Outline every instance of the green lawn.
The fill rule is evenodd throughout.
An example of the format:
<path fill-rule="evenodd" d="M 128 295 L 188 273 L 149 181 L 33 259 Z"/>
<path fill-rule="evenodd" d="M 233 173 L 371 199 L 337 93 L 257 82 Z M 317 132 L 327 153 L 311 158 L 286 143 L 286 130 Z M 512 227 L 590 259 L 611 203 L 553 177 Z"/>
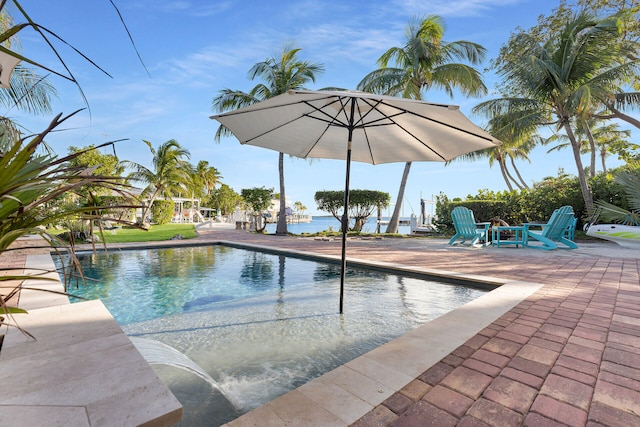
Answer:
<path fill-rule="evenodd" d="M 183 239 L 189 239 L 197 237 L 194 224 L 165 224 L 163 225 L 154 225 L 148 230 L 143 230 L 135 228 L 125 227 L 120 229 L 104 231 L 104 238 L 107 243 L 149 242 L 150 241 L 161 241 L 168 240 L 178 234 L 182 235 Z"/>

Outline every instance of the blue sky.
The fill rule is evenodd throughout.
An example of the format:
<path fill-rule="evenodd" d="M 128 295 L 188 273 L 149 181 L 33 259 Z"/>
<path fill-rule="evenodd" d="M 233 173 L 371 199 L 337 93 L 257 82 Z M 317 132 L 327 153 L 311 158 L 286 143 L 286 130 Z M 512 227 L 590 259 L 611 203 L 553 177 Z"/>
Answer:
<path fill-rule="evenodd" d="M 252 65 L 278 53 L 289 43 L 301 48 L 300 58 L 324 64 L 325 70 L 311 90 L 329 86 L 354 88 L 363 76 L 376 68 L 376 59 L 390 47 L 403 45 L 405 25 L 414 18 L 430 14 L 442 15 L 447 25 L 444 41 L 469 40 L 483 45 L 488 51 L 483 70 L 516 27 L 530 28 L 541 14 L 548 14 L 558 3 L 550 0 L 357 0 L 347 1 L 231 0 L 224 1 L 116 0 L 150 76 L 139 62 L 118 17 L 108 0 L 21 0 L 22 5 L 34 20 L 60 36 L 111 74 L 112 78 L 105 76 L 64 45 L 55 44 L 82 87 L 90 106 L 66 123 L 65 129 L 47 140 L 59 154 L 65 154 L 69 145 L 80 146 L 127 138 L 116 145 L 118 157 L 148 165 L 151 157 L 143 138 L 156 146 L 173 138 L 190 151 L 192 164 L 204 159 L 221 172 L 224 182 L 236 190 L 264 186 L 278 190 L 277 152 L 241 145 L 232 137 L 215 144 L 214 135 L 219 123 L 210 119 L 212 99 L 223 87 L 247 91 L 259 82 L 246 78 Z M 498 168 L 489 169 L 487 160 L 473 163 L 413 163 L 402 214 L 419 213 L 420 200 L 442 192 L 451 197 L 463 197 L 483 189 L 502 190 L 506 188 Z M 344 162 L 329 160 L 308 161 L 286 157 L 285 164 L 286 193 L 292 202 L 301 201 L 311 213 L 318 213 L 313 197 L 317 190 L 341 190 L 344 185 Z M 394 204 L 404 164 L 369 165 L 354 162 L 351 171 L 351 187 L 389 192 Z M 531 164 L 522 161 L 518 166 L 528 183 L 556 174 L 560 168 L 574 175 L 575 167 L 570 150 L 549 154 L 544 147 L 533 152 Z M 55 76 L 50 77 L 59 94 L 53 105 L 54 113 L 69 113 L 86 106 L 76 85 Z M 41 39 L 31 30 L 21 32 L 22 53 L 56 70 L 65 71 Z M 481 100 L 430 92 L 426 100 L 455 104 L 477 124 L 483 125 L 482 117 L 470 116 L 471 108 Z M 30 117 L 13 110 L 4 112 L 34 132 L 44 129 L 52 117 Z M 483 72 L 487 86 L 493 90 L 497 79 L 489 72 Z M 611 158 L 610 167 L 618 164 Z"/>

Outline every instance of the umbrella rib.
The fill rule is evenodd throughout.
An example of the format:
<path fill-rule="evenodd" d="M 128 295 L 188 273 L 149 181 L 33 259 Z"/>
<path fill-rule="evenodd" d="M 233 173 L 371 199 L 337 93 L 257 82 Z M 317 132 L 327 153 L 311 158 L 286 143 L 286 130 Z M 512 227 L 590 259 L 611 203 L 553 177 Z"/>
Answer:
<path fill-rule="evenodd" d="M 392 118 L 404 114 L 410 114 L 416 116 L 421 117 L 425 119 L 430 120 L 436 123 L 442 124 L 442 123 L 424 116 L 416 114 L 406 110 L 401 109 L 400 108 L 401 112 L 389 117 L 389 120 L 396 126 L 397 126 L 413 138 L 420 144 L 427 149 L 440 158 L 444 161 L 448 160 L 430 146 L 424 142 L 410 131 Z M 373 154 L 372 159 L 375 165 L 375 160 L 373 160 Z M 393 106 L 392 106 L 394 108 L 398 108 Z"/>
<path fill-rule="evenodd" d="M 296 121 L 304 117 L 304 114 L 302 115 L 294 118 L 277 126 L 266 131 L 251 138 L 250 138 L 243 142 L 241 140 L 241 144 L 246 144 L 252 141 L 270 133 L 275 131 Z"/>
<path fill-rule="evenodd" d="M 307 158 L 311 152 L 316 146 L 320 141 L 330 127 L 330 125 L 327 125 L 324 130 L 313 143 L 306 152 L 303 158 Z"/>
<path fill-rule="evenodd" d="M 325 105 L 321 108 L 316 106 L 307 101 L 302 102 L 314 110 L 314 112 L 317 112 L 327 117 L 328 118 L 316 117 L 311 115 L 311 113 L 304 113 L 303 116 L 323 122 L 328 123 L 328 126 L 344 127 L 348 127 L 348 124 L 343 122 L 338 119 L 338 117 L 344 110 L 345 105 L 341 103 L 342 99 L 337 99 L 330 104 Z M 341 108 L 335 111 L 337 115 L 333 116 L 327 113 L 323 108 L 340 100 Z"/>
<path fill-rule="evenodd" d="M 329 118 L 329 119 L 318 117 L 311 116 L 310 113 L 305 113 L 301 116 L 305 116 L 309 118 L 323 122 L 327 124 L 325 128 L 315 141 L 311 144 L 309 148 L 306 152 L 303 158 L 307 158 L 311 152 L 317 145 L 326 133 L 330 127 L 334 126 L 339 127 L 349 127 L 343 124 L 338 118 L 339 114 L 344 111 L 344 106 L 341 101 L 341 98 L 335 100 L 341 102 L 341 108 L 337 112 L 336 116 L 332 116 L 322 109 L 319 108 L 307 101 L 303 102 L 317 112 L 322 114 Z"/>
<path fill-rule="evenodd" d="M 377 164 L 374 157 L 373 152 L 371 145 L 369 141 L 369 136 L 368 136 L 366 127 L 364 127 L 362 128 L 366 142 L 366 145 L 368 149 L 370 159 L 372 164 Z"/>
<path fill-rule="evenodd" d="M 284 103 L 274 106 L 265 106 L 255 107 L 259 104 L 266 101 L 261 101 L 256 104 L 252 104 L 246 107 L 222 113 L 216 116 L 211 116 L 211 118 L 220 117 L 226 117 L 247 114 L 251 114 L 258 111 L 270 110 L 276 108 L 282 108 L 294 105 L 300 103 L 300 101 L 295 101 Z M 252 108 L 248 111 L 244 110 L 247 108 Z"/>
<path fill-rule="evenodd" d="M 430 146 L 424 142 L 413 133 L 397 122 L 394 118 L 401 115 L 408 114 L 452 129 L 490 141 L 492 139 L 477 134 L 426 116 L 421 114 L 415 113 L 380 100 L 374 103 L 370 103 L 368 99 L 361 100 L 372 108 L 358 121 L 360 122 L 356 127 L 363 129 L 367 143 L 368 150 L 373 164 L 376 164 L 366 131 L 366 127 L 384 126 L 393 125 L 397 126 L 413 138 L 424 147 L 429 150 L 444 161 L 448 160 L 444 156 L 435 150 Z M 383 117 L 376 121 L 388 120 L 392 123 L 383 123 L 375 124 L 375 120 L 369 123 L 363 123 L 364 118 L 373 110 L 378 111 Z M 392 115 L 385 114 L 377 107 L 381 104 L 399 111 Z"/>
<path fill-rule="evenodd" d="M 420 114 L 389 104 L 385 102 L 381 101 L 382 104 L 390 107 L 405 113 L 436 123 L 448 128 L 453 129 L 466 134 L 474 136 L 493 143 L 492 138 L 481 135 L 461 128 L 456 126 L 451 125 L 424 115 Z"/>

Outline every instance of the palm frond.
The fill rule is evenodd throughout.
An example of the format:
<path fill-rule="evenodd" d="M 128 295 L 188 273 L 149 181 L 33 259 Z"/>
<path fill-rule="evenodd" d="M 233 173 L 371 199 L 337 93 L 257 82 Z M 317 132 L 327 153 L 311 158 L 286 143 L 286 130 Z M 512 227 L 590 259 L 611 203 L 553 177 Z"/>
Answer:
<path fill-rule="evenodd" d="M 640 215 L 640 173 L 637 168 L 635 171 L 627 170 L 620 171 L 616 175 L 616 181 L 622 185 L 625 189 L 625 192 L 627 196 L 627 200 L 631 209 Z"/>

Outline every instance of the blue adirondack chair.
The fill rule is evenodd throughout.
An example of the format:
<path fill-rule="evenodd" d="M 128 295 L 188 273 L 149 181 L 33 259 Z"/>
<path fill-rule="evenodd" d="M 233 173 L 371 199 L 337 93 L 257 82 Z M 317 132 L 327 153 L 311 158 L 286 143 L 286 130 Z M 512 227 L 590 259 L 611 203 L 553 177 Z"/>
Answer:
<path fill-rule="evenodd" d="M 577 222 L 573 210 L 571 206 L 564 206 L 555 210 L 546 224 L 539 224 L 527 223 L 523 224 L 524 229 L 523 234 L 525 247 L 548 250 L 557 249 L 560 242 L 570 249 L 576 249 L 578 246 L 566 236 L 571 234 L 571 229 L 575 229 L 575 222 Z M 541 232 L 532 230 L 531 227 L 543 227 Z"/>
<path fill-rule="evenodd" d="M 565 231 L 564 236 L 566 238 L 572 241 L 576 240 L 575 239 L 575 231 L 578 219 L 579 218 L 573 217 L 572 221 L 570 223 Z"/>
<path fill-rule="evenodd" d="M 475 245 L 482 240 L 484 245 L 486 245 L 490 223 L 488 222 L 476 223 L 473 212 L 469 209 L 462 206 L 458 206 L 452 210 L 452 218 L 456 233 L 449 241 L 449 245 L 455 244 L 458 239 L 462 240 L 458 243 L 465 243 L 468 239 L 471 245 Z"/>

